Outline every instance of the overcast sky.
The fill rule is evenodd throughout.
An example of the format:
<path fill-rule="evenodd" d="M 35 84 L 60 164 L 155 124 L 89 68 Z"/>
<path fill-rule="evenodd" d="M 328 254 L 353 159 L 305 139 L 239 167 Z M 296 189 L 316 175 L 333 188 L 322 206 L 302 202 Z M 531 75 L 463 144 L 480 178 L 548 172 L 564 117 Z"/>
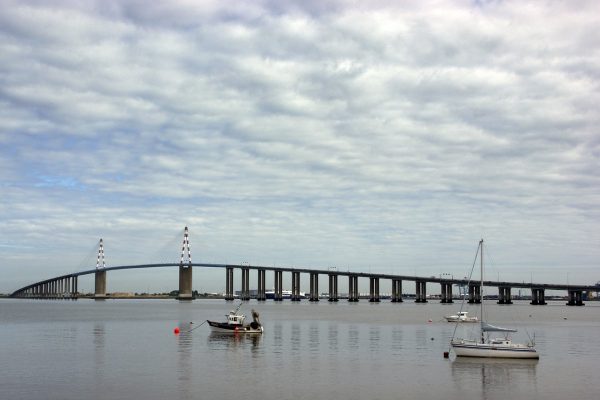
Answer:
<path fill-rule="evenodd" d="M 427 276 L 445 274 L 463 276 L 469 273 L 479 238 L 485 238 L 490 250 L 490 279 L 591 284 L 600 280 L 600 3 L 596 1 L 365 1 L 170 1 L 0 1 L 0 292 L 6 293 L 39 280 L 95 267 L 98 240 L 103 237 L 108 266 L 180 261 L 183 226 L 189 226 L 193 261 L 324 268 Z M 109 272 L 108 291 L 169 290 L 178 288 L 177 269 L 153 269 L 144 272 Z M 194 270 L 194 290 L 224 291 L 225 271 Z"/>

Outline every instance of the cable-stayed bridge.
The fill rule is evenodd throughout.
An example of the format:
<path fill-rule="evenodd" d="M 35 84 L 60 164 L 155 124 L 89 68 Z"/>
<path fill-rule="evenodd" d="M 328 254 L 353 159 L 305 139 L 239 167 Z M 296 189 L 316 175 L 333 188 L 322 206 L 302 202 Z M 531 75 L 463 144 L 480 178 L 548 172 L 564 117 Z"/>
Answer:
<path fill-rule="evenodd" d="M 181 259 L 179 263 L 166 263 L 127 265 L 107 267 L 104 260 L 104 251 L 102 239 L 99 246 L 96 268 L 59 276 L 30 284 L 13 292 L 9 297 L 18 298 L 57 299 L 75 299 L 79 297 L 78 278 L 85 275 L 95 275 L 94 298 L 103 299 L 107 297 L 106 277 L 108 272 L 129 269 L 166 268 L 179 268 L 179 300 L 193 300 L 192 279 L 193 268 L 219 268 L 225 270 L 225 300 L 234 300 L 234 270 L 241 270 L 241 283 L 240 300 L 250 300 L 250 271 L 256 271 L 257 277 L 256 300 L 261 301 L 267 300 L 265 283 L 267 272 L 273 273 L 274 283 L 273 300 L 278 301 L 283 300 L 283 273 L 291 274 L 291 301 L 299 301 L 302 297 L 300 289 L 300 274 L 308 274 L 310 278 L 310 290 L 309 301 L 319 301 L 319 276 L 328 277 L 328 301 L 339 301 L 338 283 L 340 278 L 348 279 L 348 301 L 359 301 L 358 278 L 370 280 L 369 302 L 379 302 L 381 297 L 379 287 L 381 280 L 388 280 L 392 282 L 391 302 L 403 302 L 402 282 L 414 282 L 415 288 L 414 302 L 427 303 L 426 287 L 428 283 L 436 283 L 441 285 L 441 303 L 453 303 L 453 286 L 468 287 L 468 303 L 480 303 L 482 299 L 482 286 L 498 287 L 498 304 L 512 304 L 512 288 L 529 289 L 531 293 L 531 305 L 546 305 L 545 290 L 565 291 L 568 295 L 567 305 L 582 306 L 587 293 L 600 291 L 600 285 L 578 285 L 493 281 L 477 281 L 444 277 L 427 277 L 359 272 L 339 271 L 328 268 L 323 269 L 261 266 L 228 264 L 192 263 L 187 226 L 184 231 Z"/>

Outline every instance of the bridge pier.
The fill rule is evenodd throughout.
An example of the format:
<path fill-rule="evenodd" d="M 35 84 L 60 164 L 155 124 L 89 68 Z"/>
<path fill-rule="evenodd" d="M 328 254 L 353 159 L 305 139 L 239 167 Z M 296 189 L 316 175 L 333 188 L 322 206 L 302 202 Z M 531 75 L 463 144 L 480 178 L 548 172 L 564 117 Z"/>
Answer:
<path fill-rule="evenodd" d="M 241 294 L 240 299 L 243 301 L 249 301 L 250 299 L 249 284 L 249 268 L 243 268 L 241 269 L 242 277 L 242 283 Z"/>
<path fill-rule="evenodd" d="M 95 275 L 95 284 L 94 299 L 101 300 L 106 298 L 106 270 L 96 270 Z M 52 287 L 49 292 L 54 293 L 54 289 Z"/>
<path fill-rule="evenodd" d="M 301 301 L 300 294 L 300 272 L 296 271 L 292 271 L 292 286 L 291 301 L 297 302 L 296 301 Z"/>
<path fill-rule="evenodd" d="M 369 302 L 380 302 L 379 283 L 379 278 L 375 277 L 371 277 L 370 280 L 370 295 Z"/>
<path fill-rule="evenodd" d="M 569 289 L 568 294 L 569 299 L 566 305 L 571 306 L 582 306 L 586 304 L 584 303 L 583 302 L 583 298 L 582 291 L 580 290 L 570 290 Z"/>
<path fill-rule="evenodd" d="M 545 289 L 543 288 L 533 288 L 531 289 L 532 293 L 532 299 L 530 303 L 532 305 L 546 305 L 545 298 Z"/>
<path fill-rule="evenodd" d="M 318 302 L 319 300 L 318 277 L 318 273 L 311 272 L 310 275 L 310 297 L 309 301 L 314 302 Z"/>
<path fill-rule="evenodd" d="M 512 300 L 511 291 L 511 287 L 505 286 L 499 286 L 498 288 L 499 292 L 498 296 L 498 300 L 497 304 L 513 304 Z"/>
<path fill-rule="evenodd" d="M 391 302 L 403 302 L 402 297 L 402 281 L 398 279 L 392 279 L 392 295 Z"/>
<path fill-rule="evenodd" d="M 452 283 L 445 282 L 441 282 L 441 303 L 453 303 Z"/>
<path fill-rule="evenodd" d="M 274 273 L 274 300 L 277 301 L 281 301 L 283 300 L 282 287 L 282 271 L 279 271 L 275 270 Z"/>
<path fill-rule="evenodd" d="M 233 286 L 234 276 L 233 272 L 234 268 L 232 267 L 226 267 L 226 277 L 225 296 L 225 300 L 228 301 L 233 301 L 234 299 L 234 295 Z"/>
<path fill-rule="evenodd" d="M 177 299 L 180 300 L 193 300 L 192 283 L 192 269 L 191 265 L 180 265 L 179 270 L 179 293 Z"/>
<path fill-rule="evenodd" d="M 482 300 L 481 293 L 481 287 L 479 284 L 475 284 L 471 283 L 473 284 L 469 284 L 469 296 L 468 303 L 473 304 L 480 304 Z"/>
<path fill-rule="evenodd" d="M 336 274 L 329 274 L 329 297 L 328 301 L 331 302 L 335 302 L 339 301 L 338 292 L 338 275 Z"/>
<path fill-rule="evenodd" d="M 265 281 L 266 271 L 263 269 L 259 269 L 258 272 L 258 276 L 257 278 L 258 280 L 257 301 L 265 301 L 266 299 L 266 294 Z"/>
<path fill-rule="evenodd" d="M 426 294 L 426 281 L 422 281 L 419 280 L 415 281 L 416 285 L 416 291 L 415 302 L 418 303 L 427 303 Z"/>
<path fill-rule="evenodd" d="M 78 277 L 76 276 L 72 276 L 71 278 L 72 282 L 71 289 L 71 299 L 73 300 L 77 300 L 78 296 Z"/>
<path fill-rule="evenodd" d="M 359 300 L 358 280 L 358 276 L 354 275 L 350 275 L 348 276 L 349 280 L 348 301 L 351 302 L 358 302 Z"/>

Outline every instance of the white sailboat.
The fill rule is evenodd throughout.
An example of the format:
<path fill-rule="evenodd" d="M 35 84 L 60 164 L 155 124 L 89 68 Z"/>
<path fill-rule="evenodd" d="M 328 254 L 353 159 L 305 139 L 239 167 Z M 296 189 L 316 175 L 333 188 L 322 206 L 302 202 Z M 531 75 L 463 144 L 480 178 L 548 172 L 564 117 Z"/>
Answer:
<path fill-rule="evenodd" d="M 484 303 L 482 295 L 481 305 L 480 338 L 476 339 L 452 338 L 450 345 L 457 357 L 473 357 L 496 358 L 529 359 L 538 359 L 539 355 L 536 350 L 533 341 L 525 344 L 519 343 L 513 343 L 509 335 L 517 330 L 494 326 L 488 323 L 483 320 L 483 311 Z M 478 250 L 480 261 L 481 288 L 483 288 L 483 238 L 479 243 Z M 500 338 L 490 338 L 490 333 L 504 333 L 504 336 Z"/>

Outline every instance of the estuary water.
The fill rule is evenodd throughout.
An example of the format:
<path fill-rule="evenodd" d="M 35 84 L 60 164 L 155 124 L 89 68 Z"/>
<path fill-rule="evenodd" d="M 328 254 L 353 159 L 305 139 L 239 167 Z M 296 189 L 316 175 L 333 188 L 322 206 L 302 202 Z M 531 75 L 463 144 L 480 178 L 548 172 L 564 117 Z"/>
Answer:
<path fill-rule="evenodd" d="M 598 366 L 600 351 L 600 304 L 589 302 L 585 307 L 566 307 L 563 302 L 552 302 L 545 306 L 534 306 L 518 301 L 508 306 L 486 301 L 488 320 L 518 328 L 516 339 L 527 339 L 527 334 L 534 335 L 541 358 L 537 361 L 503 361 L 443 358 L 456 325 L 443 321 L 443 316 L 458 311 L 461 304 L 443 305 L 434 300 L 426 304 L 380 302 L 339 303 L 319 302 L 247 302 L 241 306 L 249 321 L 252 307 L 259 312 L 266 333 L 258 337 L 232 337 L 211 334 L 207 325 L 199 326 L 205 319 L 222 320 L 227 312 L 238 304 L 219 300 L 198 300 L 191 302 L 164 300 L 49 301 L 0 299 L 0 399 L 234 399 L 238 398 L 274 400 L 299 399 L 534 399 L 597 398 Z M 178 336 L 173 333 L 176 326 L 182 331 Z M 478 307 L 466 310 L 474 314 Z"/>

